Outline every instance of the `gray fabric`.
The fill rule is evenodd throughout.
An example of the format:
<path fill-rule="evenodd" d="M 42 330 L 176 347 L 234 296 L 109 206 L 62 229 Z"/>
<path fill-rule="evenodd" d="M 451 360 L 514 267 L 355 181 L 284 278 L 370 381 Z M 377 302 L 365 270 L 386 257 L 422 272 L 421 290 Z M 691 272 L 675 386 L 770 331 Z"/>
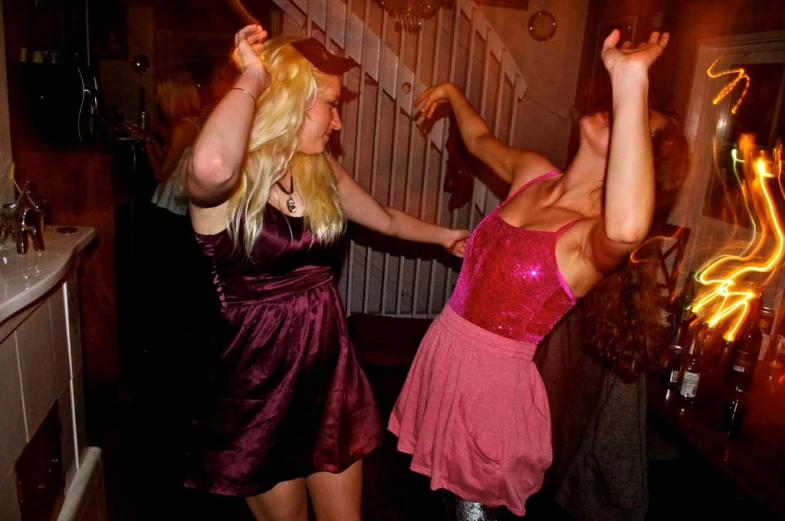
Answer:
<path fill-rule="evenodd" d="M 627 521 L 644 520 L 648 500 L 646 433 L 646 385 L 643 377 L 631 383 L 624 383 L 614 374 L 596 363 L 580 349 L 582 312 L 580 306 L 574 309 L 542 343 L 534 359 L 547 389 L 552 418 L 554 462 L 551 470 L 559 482 L 555 500 L 577 520 Z"/>

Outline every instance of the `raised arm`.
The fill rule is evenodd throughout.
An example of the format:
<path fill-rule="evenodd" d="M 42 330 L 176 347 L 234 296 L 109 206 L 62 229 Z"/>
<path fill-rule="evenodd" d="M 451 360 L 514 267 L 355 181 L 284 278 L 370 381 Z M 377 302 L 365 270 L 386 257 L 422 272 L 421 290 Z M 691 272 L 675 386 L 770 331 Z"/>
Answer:
<path fill-rule="evenodd" d="M 442 83 L 426 89 L 414 102 L 414 106 L 422 106 L 420 111 L 423 117 L 430 119 L 439 105 L 449 103 L 454 114 L 463 141 L 469 151 L 493 170 L 495 174 L 507 183 L 515 185 L 526 181 L 530 178 L 542 173 L 552 166 L 548 160 L 536 153 L 509 146 L 494 136 L 486 122 L 471 104 L 457 85 L 450 83 Z"/>
<path fill-rule="evenodd" d="M 186 165 L 186 188 L 191 202 L 198 207 L 209 207 L 219 205 L 229 197 L 239 180 L 240 172 L 257 106 L 256 101 L 267 86 L 268 76 L 260 57 L 267 32 L 257 25 L 250 25 L 240 30 L 235 36 L 235 49 L 233 58 L 242 71 L 237 81 L 215 108 L 205 123 L 194 144 L 192 153 Z"/>
<path fill-rule="evenodd" d="M 605 188 L 604 217 L 592 230 L 588 240 L 593 264 L 602 271 L 607 271 L 616 267 L 635 249 L 646 236 L 651 225 L 654 210 L 655 188 L 654 169 L 648 103 L 648 69 L 661 54 L 669 39 L 669 34 L 653 32 L 648 41 L 633 49 L 627 42 L 618 48 L 619 32 L 614 30 L 604 43 L 602 54 L 603 61 L 610 75 L 613 95 L 613 120 Z"/>
<path fill-rule="evenodd" d="M 351 176 L 334 158 L 329 157 L 337 180 L 337 186 L 343 207 L 347 218 L 373 231 L 377 231 L 386 235 L 406 240 L 440 245 L 456 256 L 463 257 L 465 241 L 469 234 L 469 230 L 455 230 L 428 223 L 405 213 L 395 208 L 383 207 L 369 194 L 358 185 Z"/>

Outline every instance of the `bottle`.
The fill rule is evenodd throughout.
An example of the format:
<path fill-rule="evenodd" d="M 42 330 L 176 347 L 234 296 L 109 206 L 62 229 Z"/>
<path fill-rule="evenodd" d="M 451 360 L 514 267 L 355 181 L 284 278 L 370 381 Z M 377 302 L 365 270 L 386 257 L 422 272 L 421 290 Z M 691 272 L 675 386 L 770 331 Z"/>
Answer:
<path fill-rule="evenodd" d="M 721 411 L 721 428 L 724 433 L 729 434 L 735 434 L 739 432 L 749 407 L 749 393 L 746 391 L 737 387 L 732 389 L 727 389 L 723 399 Z"/>
<path fill-rule="evenodd" d="M 695 271 L 690 271 L 683 287 L 676 302 L 676 315 L 679 324 L 682 324 L 690 318 L 693 301 L 695 297 Z"/>
<path fill-rule="evenodd" d="M 675 387 L 680 384 L 681 368 L 683 358 L 684 350 L 682 346 L 678 344 L 674 344 L 670 346 L 671 354 L 671 358 L 666 367 L 664 376 L 666 385 L 670 387 Z"/>
<path fill-rule="evenodd" d="M 751 388 L 755 370 L 761 349 L 763 334 L 760 328 L 762 305 L 762 297 L 760 294 L 752 303 L 749 315 L 741 332 L 736 341 L 735 348 L 731 355 L 726 382 L 726 389 L 732 389 L 738 388 L 748 393 Z"/>
<path fill-rule="evenodd" d="M 770 395 L 775 395 L 783 381 L 784 368 L 785 362 L 785 336 L 778 334 L 774 342 L 763 361 L 764 365 L 763 378 L 765 391 Z"/>
<path fill-rule="evenodd" d="M 146 109 L 145 100 L 145 91 L 144 87 L 140 87 L 139 92 L 139 118 L 138 122 L 139 128 L 146 131 L 149 125 L 148 116 Z"/>
<path fill-rule="evenodd" d="M 685 351 L 685 346 L 689 345 L 690 338 L 689 329 L 689 323 L 680 323 L 675 330 L 670 348 L 671 353 L 671 357 L 668 363 L 664 374 L 665 384 L 669 387 L 678 387 L 680 384 L 681 372 Z M 674 320 L 677 318 L 674 315 Z"/>
<path fill-rule="evenodd" d="M 688 354 L 684 359 L 681 374 L 681 379 L 680 394 L 686 403 L 690 404 L 694 403 L 697 393 L 701 372 L 703 350 L 705 342 L 709 335 L 709 328 L 707 324 L 703 324 L 691 342 Z"/>
<path fill-rule="evenodd" d="M 771 308 L 763 306 L 761 312 L 761 316 L 759 324 L 762 334 L 762 339 L 761 348 L 759 356 L 759 360 L 765 359 L 770 347 L 773 339 L 772 334 L 773 330 L 774 314 Z"/>

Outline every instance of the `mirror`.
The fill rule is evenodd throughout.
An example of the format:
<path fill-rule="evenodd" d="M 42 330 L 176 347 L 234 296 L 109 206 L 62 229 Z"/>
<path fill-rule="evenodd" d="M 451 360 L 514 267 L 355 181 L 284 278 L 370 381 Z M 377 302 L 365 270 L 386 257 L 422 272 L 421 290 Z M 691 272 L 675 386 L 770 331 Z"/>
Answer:
<path fill-rule="evenodd" d="M 725 222 L 751 228 L 753 224 L 742 203 L 741 165 L 734 159 L 739 137 L 743 134 L 754 134 L 756 145 L 769 152 L 778 140 L 785 137 L 785 107 L 783 103 L 785 92 L 785 63 L 776 61 L 769 63 L 729 63 L 729 68 L 744 70 L 749 79 L 748 89 L 735 114 L 730 110 L 738 101 L 744 90 L 744 81 L 738 82 L 721 102 L 715 134 L 714 159 L 711 171 L 711 178 L 703 209 L 704 215 Z M 731 85 L 737 78 L 738 73 L 721 77 L 725 80 L 716 79 L 711 94 Z M 780 215 L 785 215 L 785 203 L 776 184 L 776 180 L 772 179 L 772 193 L 780 196 L 775 198 Z"/>

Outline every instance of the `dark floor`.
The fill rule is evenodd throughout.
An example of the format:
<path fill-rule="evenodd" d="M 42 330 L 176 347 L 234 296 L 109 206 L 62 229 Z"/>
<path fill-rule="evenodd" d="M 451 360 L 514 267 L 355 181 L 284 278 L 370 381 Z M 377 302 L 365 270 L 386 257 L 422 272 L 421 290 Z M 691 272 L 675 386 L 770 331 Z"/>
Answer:
<path fill-rule="evenodd" d="M 180 455 L 184 434 L 178 411 L 167 405 L 167 385 L 158 381 L 158 391 L 140 398 L 136 395 L 113 409 L 113 413 L 102 418 L 99 434 L 93 443 L 102 447 L 105 456 L 109 521 L 146 521 L 179 519 L 221 521 L 253 521 L 242 500 L 214 496 L 185 489 L 180 485 Z M 383 446 L 364 460 L 363 519 L 367 521 L 447 521 L 440 497 L 429 489 L 427 478 L 409 471 L 409 457 L 395 450 L 395 437 L 388 433 Z M 377 396 L 384 416 L 388 416 L 393 397 L 390 384 L 394 381 L 402 383 L 406 370 L 370 367 L 365 370 Z M 555 512 L 559 508 L 547 502 L 538 505 L 535 497 L 528 520 L 567 520 L 571 518 Z M 154 385 L 158 378 L 149 374 L 145 379 L 146 384 Z"/>
<path fill-rule="evenodd" d="M 134 393 L 102 417 L 98 434 L 93 442 L 103 449 L 105 456 L 109 521 L 199 520 L 222 521 L 252 521 L 243 501 L 185 490 L 180 484 L 180 453 L 184 436 L 181 410 L 175 404 L 180 391 L 171 388 L 177 383 L 169 370 L 151 370 L 142 378 L 145 388 Z M 384 445 L 364 461 L 363 517 L 367 521 L 446 521 L 439 497 L 429 490 L 427 479 L 408 470 L 408 457 L 395 450 L 395 438 L 389 434 Z M 722 482 L 705 468 L 682 458 L 672 461 L 650 463 L 651 502 L 647 519 L 651 521 L 689 519 L 750 520 L 758 518 L 746 514 L 741 506 L 735 505 Z M 405 373 L 405 367 L 365 367 L 384 417 L 388 413 Z M 527 521 L 566 521 L 570 519 L 544 492 L 529 499 Z M 151 367 L 165 368 L 167 364 L 150 359 Z"/>

